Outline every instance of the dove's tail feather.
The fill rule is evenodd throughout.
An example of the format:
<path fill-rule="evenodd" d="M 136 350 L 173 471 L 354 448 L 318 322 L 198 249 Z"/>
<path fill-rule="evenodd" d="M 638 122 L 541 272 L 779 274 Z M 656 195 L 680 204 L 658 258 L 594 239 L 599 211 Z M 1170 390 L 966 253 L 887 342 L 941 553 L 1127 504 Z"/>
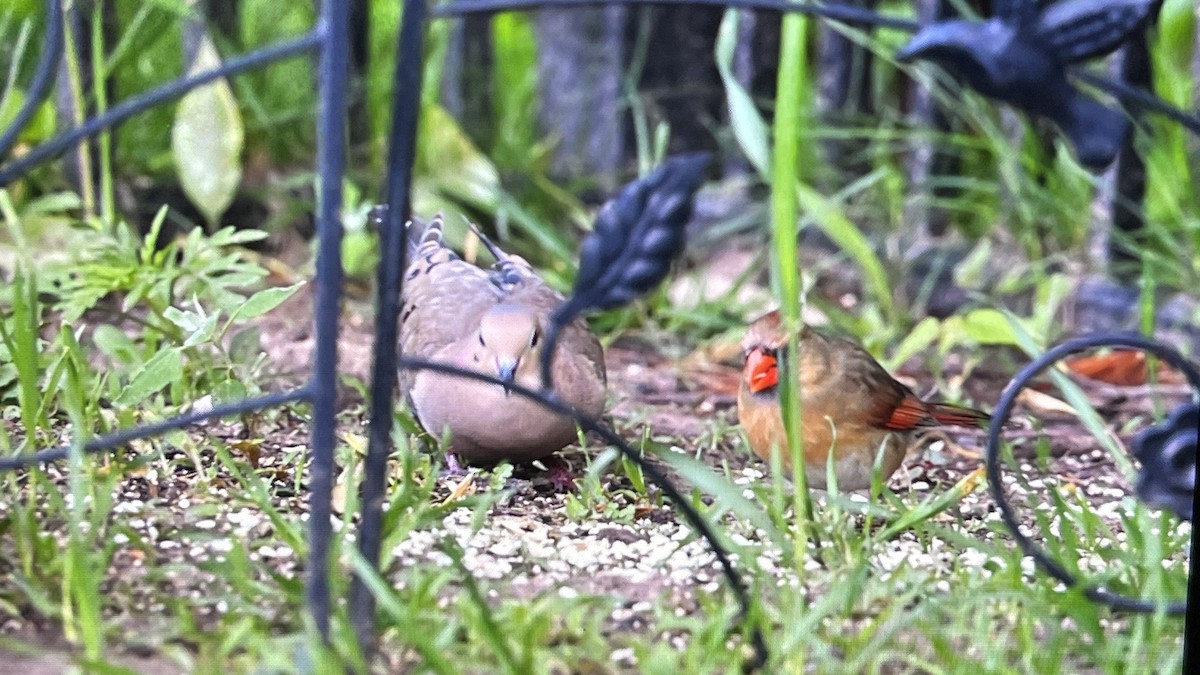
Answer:
<path fill-rule="evenodd" d="M 503 263 L 508 260 L 509 255 L 483 233 L 479 227 L 474 222 L 468 222 L 468 226 L 475 235 L 498 263 Z"/>
<path fill-rule="evenodd" d="M 530 276 L 535 276 L 527 261 L 519 256 L 508 254 L 489 238 L 473 223 L 468 222 L 468 226 L 496 261 L 492 274 L 493 283 L 503 290 L 509 290 L 524 283 Z"/>
<path fill-rule="evenodd" d="M 423 254 L 431 253 L 445 246 L 444 237 L 444 219 L 442 214 L 438 213 L 427 224 L 414 216 L 408 225 L 410 260 L 414 260 Z"/>

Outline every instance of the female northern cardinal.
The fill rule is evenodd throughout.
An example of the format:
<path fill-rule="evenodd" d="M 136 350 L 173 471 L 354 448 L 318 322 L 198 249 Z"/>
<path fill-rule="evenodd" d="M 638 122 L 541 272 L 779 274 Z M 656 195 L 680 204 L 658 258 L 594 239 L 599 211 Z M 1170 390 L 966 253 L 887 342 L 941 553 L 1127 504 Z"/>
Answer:
<path fill-rule="evenodd" d="M 844 339 L 824 336 L 804 326 L 799 337 L 800 354 L 798 372 L 800 407 L 800 432 L 809 486 L 825 490 L 827 458 L 832 454 L 834 474 L 840 491 L 869 488 L 876 456 L 882 450 L 881 477 L 885 482 L 894 472 L 922 432 L 944 425 L 980 427 L 990 419 L 987 414 L 968 408 L 924 401 L 895 379 L 860 346 Z M 774 446 L 780 448 L 785 468 L 790 466 L 778 388 L 780 351 L 786 348 L 787 340 L 778 311 L 773 311 L 751 323 L 742 342 L 746 358 L 738 399 L 738 415 L 754 452 L 768 462 Z M 788 368 L 796 362 L 788 358 Z"/>

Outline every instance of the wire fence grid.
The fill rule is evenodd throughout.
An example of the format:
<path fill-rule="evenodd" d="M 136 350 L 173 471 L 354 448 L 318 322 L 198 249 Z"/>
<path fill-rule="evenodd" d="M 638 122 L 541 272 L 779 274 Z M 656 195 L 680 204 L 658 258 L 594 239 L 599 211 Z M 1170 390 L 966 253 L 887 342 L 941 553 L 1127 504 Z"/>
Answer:
<path fill-rule="evenodd" d="M 340 253 L 342 227 L 337 217 L 342 208 L 351 2 L 323 1 L 315 28 L 299 37 L 227 59 L 220 67 L 180 78 L 123 101 L 0 166 L 0 188 L 13 183 L 33 167 L 56 158 L 80 143 L 153 107 L 176 99 L 195 87 L 284 60 L 315 53 L 318 59 L 316 263 L 314 328 L 315 352 L 309 379 L 299 388 L 225 405 L 83 441 L 74 446 L 85 454 L 111 451 L 133 441 L 212 419 L 289 403 L 306 402 L 312 406 L 309 499 L 308 612 L 322 637 L 329 637 L 331 600 L 329 586 L 332 481 L 334 470 L 338 321 L 343 275 Z M 398 354 L 398 307 L 407 253 L 405 224 L 408 219 L 421 84 L 424 26 L 431 19 L 460 17 L 477 13 L 622 4 L 701 5 L 804 13 L 827 20 L 915 33 L 927 27 L 911 19 L 884 15 L 848 4 L 819 4 L 781 0 L 459 0 L 428 8 L 422 0 L 405 0 L 396 46 L 392 117 L 388 140 L 387 208 L 382 217 L 369 409 L 369 440 L 362 481 L 357 546 L 362 556 L 373 568 L 378 565 L 397 368 L 434 370 L 452 376 L 499 384 L 495 377 Z M 1071 587 L 1079 581 L 1022 533 L 1000 483 L 999 434 L 1019 392 L 1032 378 L 1064 356 L 1100 346 L 1121 346 L 1147 350 L 1184 372 L 1192 386 L 1200 392 L 1200 371 L 1178 352 L 1150 338 L 1097 333 L 1057 345 L 1017 374 L 1003 392 L 987 437 L 988 479 L 1005 521 L 1020 546 L 1044 571 Z M 611 428 L 560 403 L 549 388 L 539 392 L 505 382 L 512 391 L 561 414 L 572 416 L 583 429 L 596 433 L 644 470 L 711 546 L 744 613 L 749 608 L 746 586 L 707 522 L 663 473 L 631 448 Z M 0 134 L 0 159 L 7 155 L 48 94 L 64 53 L 63 0 L 46 0 L 45 37 L 25 100 L 8 128 Z M 1200 136 L 1200 116 L 1175 108 L 1134 83 L 1070 65 L 1071 76 L 1109 94 L 1129 108 L 1161 114 Z M 1186 638 L 1200 629 L 1200 577 L 1193 537 L 1187 602 L 1172 603 L 1165 611 L 1185 615 L 1184 672 L 1200 672 L 1200 657 Z M 361 578 L 353 579 L 347 609 L 360 646 L 368 659 L 374 647 L 375 598 Z M 0 471 L 27 468 L 69 457 L 72 446 L 0 458 Z M 1088 598 L 1123 611 L 1161 611 L 1157 603 L 1121 597 L 1099 588 L 1085 590 Z M 767 648 L 758 627 L 750 627 L 748 638 L 756 653 L 750 669 L 766 662 Z M 1037 0 L 994 0 L 997 12 L 1027 9 Z M 1091 3 L 1099 13 L 1108 8 L 1107 0 L 1064 0 Z"/>

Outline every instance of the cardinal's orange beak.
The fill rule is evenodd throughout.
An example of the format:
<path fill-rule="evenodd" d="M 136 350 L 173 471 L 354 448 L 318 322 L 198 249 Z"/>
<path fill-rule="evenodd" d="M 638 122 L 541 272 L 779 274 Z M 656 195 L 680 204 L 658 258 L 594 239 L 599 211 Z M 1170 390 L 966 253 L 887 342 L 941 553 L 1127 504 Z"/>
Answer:
<path fill-rule="evenodd" d="M 777 385 L 778 377 L 777 360 L 775 356 L 765 353 L 763 349 L 755 348 L 746 358 L 743 375 L 749 388 L 752 393 L 757 393 Z"/>

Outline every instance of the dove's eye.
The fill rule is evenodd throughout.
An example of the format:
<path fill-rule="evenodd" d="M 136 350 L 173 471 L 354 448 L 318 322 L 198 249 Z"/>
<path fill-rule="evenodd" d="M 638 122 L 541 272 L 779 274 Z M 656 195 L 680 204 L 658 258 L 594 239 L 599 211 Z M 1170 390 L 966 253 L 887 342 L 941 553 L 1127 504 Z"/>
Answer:
<path fill-rule="evenodd" d="M 540 339 L 540 332 L 536 328 L 532 333 L 530 341 L 530 348 L 536 347 Z"/>
<path fill-rule="evenodd" d="M 478 333 L 478 338 L 480 345 L 486 347 L 486 344 L 484 340 L 482 333 Z"/>

